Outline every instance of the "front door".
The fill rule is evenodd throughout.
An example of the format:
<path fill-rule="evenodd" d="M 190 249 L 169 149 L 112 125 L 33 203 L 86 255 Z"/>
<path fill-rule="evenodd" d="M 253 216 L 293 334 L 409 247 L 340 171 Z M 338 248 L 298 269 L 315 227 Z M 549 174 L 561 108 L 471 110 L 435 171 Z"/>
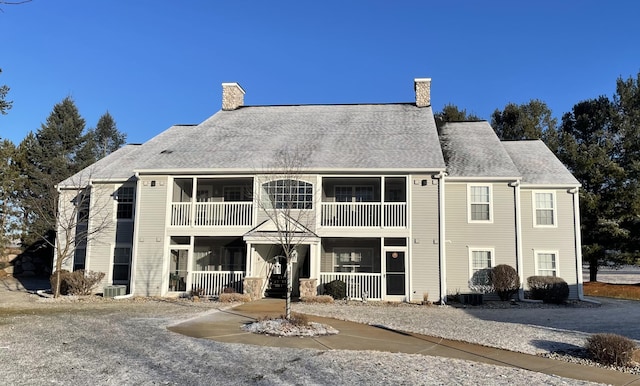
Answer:
<path fill-rule="evenodd" d="M 399 250 L 388 250 L 385 252 L 386 260 L 386 294 L 389 296 L 405 296 L 405 251 Z"/>

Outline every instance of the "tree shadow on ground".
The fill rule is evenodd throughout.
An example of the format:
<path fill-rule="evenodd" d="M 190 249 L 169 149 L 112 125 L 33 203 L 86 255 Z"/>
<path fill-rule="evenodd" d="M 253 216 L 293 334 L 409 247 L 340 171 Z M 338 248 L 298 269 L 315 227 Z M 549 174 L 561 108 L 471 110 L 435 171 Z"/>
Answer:
<path fill-rule="evenodd" d="M 583 347 L 567 343 L 547 340 L 531 340 L 530 342 L 534 347 L 550 352 L 554 353 L 558 353 L 570 356 L 577 358 L 586 358 L 587 351 Z"/>

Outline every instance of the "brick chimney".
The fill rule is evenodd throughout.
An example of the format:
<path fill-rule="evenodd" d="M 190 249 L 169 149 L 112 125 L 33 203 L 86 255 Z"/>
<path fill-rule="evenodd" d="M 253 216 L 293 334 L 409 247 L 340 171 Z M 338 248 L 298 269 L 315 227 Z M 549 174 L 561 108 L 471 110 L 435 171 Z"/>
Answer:
<path fill-rule="evenodd" d="M 415 78 L 414 81 L 414 85 L 416 101 L 416 107 L 426 107 L 431 106 L 430 92 L 431 82 L 431 78 Z"/>
<path fill-rule="evenodd" d="M 242 88 L 238 83 L 222 83 L 222 110 L 228 111 L 230 110 L 234 110 L 244 105 L 244 98 L 245 92 Z"/>

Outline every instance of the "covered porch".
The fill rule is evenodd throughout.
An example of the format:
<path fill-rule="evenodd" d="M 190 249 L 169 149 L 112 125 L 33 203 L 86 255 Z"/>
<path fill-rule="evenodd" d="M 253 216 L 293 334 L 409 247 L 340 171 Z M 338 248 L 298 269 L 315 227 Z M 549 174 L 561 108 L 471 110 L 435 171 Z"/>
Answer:
<path fill-rule="evenodd" d="M 385 177 L 323 177 L 322 182 L 322 197 L 320 219 L 320 225 L 326 227 L 366 227 L 389 228 L 402 228 L 407 227 L 407 177 Z"/>

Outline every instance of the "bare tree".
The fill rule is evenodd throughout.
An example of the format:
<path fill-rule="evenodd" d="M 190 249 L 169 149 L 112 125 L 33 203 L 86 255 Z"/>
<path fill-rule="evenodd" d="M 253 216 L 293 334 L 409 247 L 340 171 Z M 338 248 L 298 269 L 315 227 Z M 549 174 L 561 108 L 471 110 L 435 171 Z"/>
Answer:
<path fill-rule="evenodd" d="M 286 297 L 285 316 L 289 320 L 291 316 L 292 272 L 292 263 L 297 260 L 298 248 L 314 235 L 315 222 L 317 209 L 315 195 L 312 184 L 304 180 L 305 166 L 310 156 L 311 151 L 299 148 L 281 150 L 276 153 L 271 165 L 258 174 L 258 183 L 260 194 L 255 195 L 258 207 L 275 226 L 275 231 L 267 233 L 266 237 L 272 242 L 280 246 L 286 262 L 287 293 Z"/>
<path fill-rule="evenodd" d="M 49 196 L 43 199 L 51 200 L 55 210 L 52 218 L 44 213 L 38 213 L 47 205 L 39 205 L 35 201 L 30 203 L 29 208 L 35 214 L 51 221 L 48 228 L 56 230 L 55 238 L 39 235 L 45 243 L 54 249 L 54 266 L 55 284 L 52 289 L 55 297 L 60 296 L 61 275 L 55 273 L 61 271 L 66 262 L 74 257 L 79 250 L 86 249 L 87 244 L 98 237 L 98 235 L 114 226 L 113 215 L 113 184 L 93 184 L 91 180 L 91 173 L 86 170 L 65 181 L 64 185 L 56 186 Z"/>

